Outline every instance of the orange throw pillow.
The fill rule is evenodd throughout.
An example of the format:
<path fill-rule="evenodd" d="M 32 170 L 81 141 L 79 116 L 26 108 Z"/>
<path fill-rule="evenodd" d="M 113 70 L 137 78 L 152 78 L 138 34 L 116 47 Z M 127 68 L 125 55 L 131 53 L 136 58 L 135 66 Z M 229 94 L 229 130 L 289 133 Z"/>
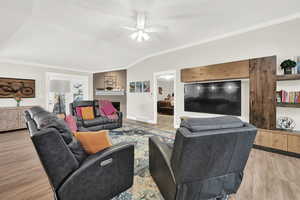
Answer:
<path fill-rule="evenodd" d="M 85 151 L 89 154 L 94 154 L 100 151 L 112 146 L 108 133 L 109 133 L 108 130 L 101 130 L 103 131 L 93 132 L 75 132 L 74 135 L 80 142 Z"/>
<path fill-rule="evenodd" d="M 83 120 L 93 120 L 94 118 L 94 114 L 93 107 L 81 107 L 82 117 Z"/>

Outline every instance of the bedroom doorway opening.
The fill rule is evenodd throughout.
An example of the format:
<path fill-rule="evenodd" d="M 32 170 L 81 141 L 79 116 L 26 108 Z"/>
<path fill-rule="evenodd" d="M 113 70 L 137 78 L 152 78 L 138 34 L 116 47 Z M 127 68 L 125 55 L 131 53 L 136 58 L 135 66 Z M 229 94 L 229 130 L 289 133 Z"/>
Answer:
<path fill-rule="evenodd" d="M 165 71 L 167 72 L 163 72 L 155 73 L 154 77 L 154 81 L 155 85 L 154 90 L 155 95 L 154 96 L 154 109 L 155 107 L 154 116 L 154 121 L 155 121 L 158 128 L 163 129 L 173 129 L 174 127 L 174 118 L 176 97 L 175 93 L 176 87 L 176 71 Z"/>

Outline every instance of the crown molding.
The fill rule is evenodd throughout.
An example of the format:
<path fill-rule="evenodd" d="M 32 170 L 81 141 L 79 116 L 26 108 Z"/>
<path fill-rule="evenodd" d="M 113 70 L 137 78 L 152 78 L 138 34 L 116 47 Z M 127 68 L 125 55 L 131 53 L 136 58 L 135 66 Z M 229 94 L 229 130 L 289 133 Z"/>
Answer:
<path fill-rule="evenodd" d="M 97 73 L 109 72 L 122 70 L 126 70 L 128 68 L 126 67 L 117 67 L 119 68 L 115 68 L 103 70 L 97 71 L 93 71 L 94 74 Z"/>
<path fill-rule="evenodd" d="M 137 60 L 127 66 L 127 68 L 129 68 L 133 66 L 150 58 L 165 54 L 176 51 L 192 47 L 203 44 L 228 38 L 246 33 L 257 30 L 280 24 L 294 20 L 300 18 L 300 12 L 298 12 L 298 13 L 284 17 L 262 23 L 246 28 L 220 35 L 202 40 L 194 43 L 192 43 L 178 47 L 169 49 L 155 53 L 148 55 Z"/>
<path fill-rule="evenodd" d="M 94 72 L 92 71 L 86 70 L 82 70 L 72 69 L 71 67 L 67 67 L 57 66 L 44 64 L 33 62 L 31 62 L 19 60 L 10 59 L 0 58 L 0 62 L 12 64 L 23 65 L 34 67 L 39 67 L 51 69 L 66 70 L 66 71 L 75 72 L 86 73 L 91 74 Z"/>

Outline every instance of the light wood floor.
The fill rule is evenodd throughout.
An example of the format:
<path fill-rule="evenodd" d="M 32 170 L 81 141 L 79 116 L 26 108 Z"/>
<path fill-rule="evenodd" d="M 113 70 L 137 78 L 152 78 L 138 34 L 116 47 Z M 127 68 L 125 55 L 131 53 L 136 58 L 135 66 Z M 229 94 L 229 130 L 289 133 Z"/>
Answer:
<path fill-rule="evenodd" d="M 0 135 L 0 200 L 52 200 L 52 193 L 46 176 L 39 162 L 38 158 L 26 130 L 1 134 Z M 242 184 L 237 194 L 230 198 L 232 200 L 300 200 L 300 159 L 280 155 L 253 149 L 245 170 L 245 176 Z"/>

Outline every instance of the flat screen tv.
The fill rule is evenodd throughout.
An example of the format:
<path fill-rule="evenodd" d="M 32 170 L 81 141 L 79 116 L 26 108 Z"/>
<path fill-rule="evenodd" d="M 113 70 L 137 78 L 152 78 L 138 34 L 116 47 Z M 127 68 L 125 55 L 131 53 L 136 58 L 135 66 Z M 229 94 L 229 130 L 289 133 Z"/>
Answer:
<path fill-rule="evenodd" d="M 217 82 L 205 83 L 185 84 L 184 91 L 184 110 L 188 112 L 195 112 L 208 113 L 228 115 L 241 116 L 241 81 L 229 81 L 225 82 Z"/>

